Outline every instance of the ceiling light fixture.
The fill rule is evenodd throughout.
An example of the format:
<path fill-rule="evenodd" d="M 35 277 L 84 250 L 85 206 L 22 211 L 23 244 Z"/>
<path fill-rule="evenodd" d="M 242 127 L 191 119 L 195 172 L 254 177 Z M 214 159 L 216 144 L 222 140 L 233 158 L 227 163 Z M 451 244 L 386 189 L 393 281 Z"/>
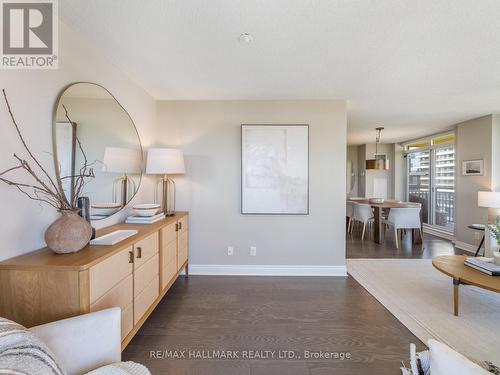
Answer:
<path fill-rule="evenodd" d="M 374 130 L 376 130 L 376 141 L 375 146 L 376 148 L 374 156 L 374 159 L 370 159 L 366 160 L 365 167 L 365 169 L 370 170 L 388 170 L 389 168 L 389 161 L 386 156 L 387 155 L 379 155 L 378 152 L 378 145 L 380 141 L 381 131 L 385 129 L 382 127 L 378 127 Z"/>
<path fill-rule="evenodd" d="M 242 33 L 238 38 L 239 41 L 243 43 L 248 44 L 252 42 L 253 41 L 253 37 L 248 33 Z"/>

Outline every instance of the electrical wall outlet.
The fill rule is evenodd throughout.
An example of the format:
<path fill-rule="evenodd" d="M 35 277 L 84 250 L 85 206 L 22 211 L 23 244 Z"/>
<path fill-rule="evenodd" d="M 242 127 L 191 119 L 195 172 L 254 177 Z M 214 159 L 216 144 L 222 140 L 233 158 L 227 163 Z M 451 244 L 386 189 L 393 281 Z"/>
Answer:
<path fill-rule="evenodd" d="M 253 247 L 250 247 L 250 256 L 256 256 L 257 252 L 257 248 L 255 246 L 251 246 Z"/>
<path fill-rule="evenodd" d="M 227 255 L 229 256 L 233 256 L 234 254 L 234 248 L 232 246 L 228 246 L 227 249 Z"/>

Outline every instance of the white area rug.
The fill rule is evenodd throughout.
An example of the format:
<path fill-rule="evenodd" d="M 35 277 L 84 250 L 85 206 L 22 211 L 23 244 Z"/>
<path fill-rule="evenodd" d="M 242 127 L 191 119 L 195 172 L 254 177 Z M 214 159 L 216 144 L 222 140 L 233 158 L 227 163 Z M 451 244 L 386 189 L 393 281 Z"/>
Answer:
<path fill-rule="evenodd" d="M 498 365 L 500 361 L 500 294 L 469 286 L 460 285 L 459 312 L 458 318 L 453 315 L 453 296 L 452 279 L 433 268 L 431 260 L 399 259 L 347 259 L 348 272 L 416 336 L 425 343 L 431 338 L 441 341 L 470 358 L 492 361 Z"/>

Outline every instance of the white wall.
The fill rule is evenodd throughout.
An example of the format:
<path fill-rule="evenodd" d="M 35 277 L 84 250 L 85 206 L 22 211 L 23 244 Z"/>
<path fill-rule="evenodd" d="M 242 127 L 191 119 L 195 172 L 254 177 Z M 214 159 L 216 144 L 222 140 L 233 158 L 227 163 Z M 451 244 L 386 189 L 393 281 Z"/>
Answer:
<path fill-rule="evenodd" d="M 190 261 L 195 264 L 244 265 L 345 265 L 345 198 L 346 134 L 346 106 L 345 101 L 158 101 L 159 144 L 177 147 L 185 151 L 187 176 L 177 178 L 177 209 L 190 210 Z M 306 216 L 256 216 L 240 214 L 241 145 L 240 138 L 240 124 L 252 124 L 267 123 L 282 124 L 305 123 L 310 125 L 310 214 Z M 249 257 L 249 246 L 257 246 L 257 257 Z M 227 256 L 228 245 L 235 246 L 234 257 Z"/>
<path fill-rule="evenodd" d="M 62 22 L 60 22 L 59 54 L 60 58 L 58 70 L 0 71 L 0 79 L 1 87 L 6 89 L 15 115 L 29 145 L 42 162 L 53 172 L 52 149 L 52 114 L 56 96 L 65 85 L 77 81 L 87 81 L 99 83 L 108 89 L 129 112 L 137 127 L 144 146 L 148 146 L 154 140 L 156 121 L 155 102 L 146 92 L 100 55 L 90 44 Z M 34 250 L 44 245 L 43 234 L 46 228 L 57 216 L 55 210 L 27 199 L 14 188 L 1 184 L 0 189 L 0 205 L 2 209 L 2 219 L 0 229 L 0 236 L 4 245 L 0 251 L 0 260 Z M 2 127 L 0 169 L 3 170 L 13 165 L 13 160 L 9 155 L 22 149 L 14 131 L 3 103 L 0 107 L 0 123 Z M 152 182 L 146 178 L 136 199 L 152 199 Z M 99 226 L 110 225 L 122 219 L 124 214 L 99 221 Z"/>

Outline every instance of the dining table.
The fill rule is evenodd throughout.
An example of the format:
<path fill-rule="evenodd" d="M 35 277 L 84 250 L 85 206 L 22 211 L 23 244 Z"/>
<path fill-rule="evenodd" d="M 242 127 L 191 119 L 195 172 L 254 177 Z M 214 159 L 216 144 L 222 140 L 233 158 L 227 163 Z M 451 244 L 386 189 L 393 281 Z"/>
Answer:
<path fill-rule="evenodd" d="M 361 204 L 366 204 L 371 206 L 373 210 L 374 220 L 374 242 L 380 244 L 384 242 L 385 238 L 383 229 L 382 218 L 383 220 L 382 214 L 384 209 L 399 208 L 404 208 L 419 207 L 419 203 L 408 202 L 404 202 L 392 200 L 385 200 L 381 203 L 373 203 L 370 199 L 366 198 L 361 199 L 357 198 L 358 199 L 349 199 L 349 201 Z M 422 243 L 422 240 L 419 229 L 413 229 L 413 239 L 414 243 Z"/>

